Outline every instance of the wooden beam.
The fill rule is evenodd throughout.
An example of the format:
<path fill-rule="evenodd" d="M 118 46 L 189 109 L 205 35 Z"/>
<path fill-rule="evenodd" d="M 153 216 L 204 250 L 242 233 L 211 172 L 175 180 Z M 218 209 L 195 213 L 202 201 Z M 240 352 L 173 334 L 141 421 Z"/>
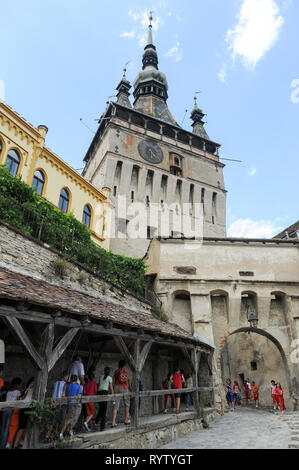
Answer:
<path fill-rule="evenodd" d="M 147 358 L 154 341 L 147 342 L 144 346 L 140 355 L 139 363 L 137 363 L 138 365 L 138 369 L 139 373 L 141 373 L 145 364 Z"/>
<path fill-rule="evenodd" d="M 56 363 L 63 354 L 69 345 L 75 337 L 77 334 L 79 330 L 79 328 L 72 328 L 66 333 L 55 348 L 51 354 L 48 365 L 48 373 L 52 370 Z"/>
<path fill-rule="evenodd" d="M 124 356 L 127 361 L 133 370 L 136 371 L 137 369 L 136 363 L 135 362 L 127 347 L 123 338 L 119 336 L 114 336 L 114 340 L 118 348 Z"/>
<path fill-rule="evenodd" d="M 52 354 L 54 339 L 55 328 L 54 325 L 54 320 L 45 329 L 42 335 L 41 340 L 39 351 L 43 359 L 43 366 L 38 372 L 35 382 L 33 393 L 33 399 L 39 402 L 43 402 L 45 398 L 47 388 L 48 378 L 48 369 Z M 39 425 L 35 422 L 29 422 L 28 423 L 24 445 L 24 448 L 29 449 L 34 449 L 38 448 L 38 441 L 40 432 L 39 429 Z"/>
<path fill-rule="evenodd" d="M 27 351 L 37 367 L 41 370 L 43 367 L 43 359 L 32 344 L 25 331 L 19 322 L 18 319 L 12 316 L 5 316 L 4 321 L 12 333 L 17 336 L 26 350 Z"/>
<path fill-rule="evenodd" d="M 181 350 L 186 360 L 191 368 L 191 372 L 193 373 L 195 369 L 193 368 L 195 367 L 193 362 L 190 356 L 186 347 L 184 346 L 185 347 L 180 347 Z"/>

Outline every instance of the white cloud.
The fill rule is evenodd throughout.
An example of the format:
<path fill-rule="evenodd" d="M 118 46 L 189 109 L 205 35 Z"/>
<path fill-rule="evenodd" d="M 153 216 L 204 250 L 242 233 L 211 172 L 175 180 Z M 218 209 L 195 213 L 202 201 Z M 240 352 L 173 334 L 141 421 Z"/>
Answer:
<path fill-rule="evenodd" d="M 241 8 L 238 14 L 238 22 L 234 28 L 227 31 L 226 39 L 233 61 L 239 56 L 242 60 L 245 66 L 250 67 L 254 67 L 264 56 L 271 48 L 276 41 L 281 30 L 284 20 L 280 14 L 280 10 L 275 0 L 243 0 Z"/>
<path fill-rule="evenodd" d="M 182 60 L 183 56 L 182 48 L 180 46 L 180 42 L 177 40 L 174 46 L 165 54 L 167 57 L 171 57 L 175 58 L 175 61 L 178 62 Z"/>
<path fill-rule="evenodd" d="M 136 33 L 134 32 L 136 31 L 132 30 L 129 32 L 125 32 L 121 34 L 121 37 L 134 38 Z"/>
<path fill-rule="evenodd" d="M 3 80 L 0 80 L 0 101 L 5 101 L 5 84 Z"/>
<path fill-rule="evenodd" d="M 228 237 L 245 238 L 272 238 L 284 228 L 282 226 L 278 226 L 277 221 L 265 221 L 267 220 L 254 221 L 248 218 L 246 219 L 239 219 L 231 224 L 228 230 Z"/>
<path fill-rule="evenodd" d="M 257 170 L 255 167 L 251 167 L 251 168 L 248 173 L 252 178 L 255 174 L 256 174 Z"/>

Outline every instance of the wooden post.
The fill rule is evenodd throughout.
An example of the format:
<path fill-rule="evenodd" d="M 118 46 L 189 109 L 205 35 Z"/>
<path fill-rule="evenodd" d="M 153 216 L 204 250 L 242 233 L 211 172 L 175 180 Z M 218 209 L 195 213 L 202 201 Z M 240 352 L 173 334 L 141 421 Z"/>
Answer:
<path fill-rule="evenodd" d="M 134 359 L 136 366 L 137 364 L 136 370 L 133 371 L 132 384 L 132 390 L 135 394 L 133 400 L 133 424 L 136 429 L 139 425 L 139 385 L 140 375 L 138 365 L 140 362 L 140 341 L 141 340 L 137 339 L 134 345 Z"/>
<path fill-rule="evenodd" d="M 200 360 L 198 351 L 194 348 L 191 353 L 191 358 L 193 366 L 192 376 L 193 378 L 193 386 L 197 389 L 193 394 L 194 405 L 196 412 L 197 410 L 198 415 L 201 415 L 202 412 L 199 400 L 198 391 L 199 384 L 198 380 L 198 376 L 199 362 Z"/>
<path fill-rule="evenodd" d="M 35 385 L 33 393 L 33 399 L 40 402 L 44 401 L 46 393 L 47 388 L 48 376 L 48 369 L 50 362 L 52 353 L 54 338 L 54 323 L 50 323 L 46 328 L 43 333 L 39 353 L 43 359 L 42 368 L 38 371 L 37 376 L 35 380 Z M 29 423 L 27 427 L 24 448 L 29 449 L 38 449 L 39 428 L 38 423 Z"/>

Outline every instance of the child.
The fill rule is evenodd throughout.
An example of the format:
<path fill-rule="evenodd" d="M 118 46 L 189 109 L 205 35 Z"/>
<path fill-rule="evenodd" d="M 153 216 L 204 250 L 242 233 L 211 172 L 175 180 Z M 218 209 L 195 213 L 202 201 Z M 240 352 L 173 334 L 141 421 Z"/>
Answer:
<path fill-rule="evenodd" d="M 169 373 L 166 380 L 163 383 L 163 388 L 167 390 L 172 390 L 173 376 L 171 373 Z M 171 398 L 172 409 L 173 408 L 175 408 L 174 394 L 166 394 L 164 400 L 164 413 L 168 413 L 167 406 L 169 395 Z"/>
<path fill-rule="evenodd" d="M 192 376 L 190 373 L 187 375 L 186 384 L 186 388 L 193 388 L 193 381 Z M 187 411 L 190 405 L 191 407 L 192 401 L 192 395 L 190 392 L 186 394 L 186 409 Z"/>
<path fill-rule="evenodd" d="M 233 392 L 235 401 L 235 405 L 241 405 L 241 390 L 237 380 L 235 380 L 233 386 Z"/>
<path fill-rule="evenodd" d="M 86 384 L 84 385 L 83 390 L 83 395 L 88 396 L 96 396 L 97 394 L 97 384 L 95 380 L 94 379 L 95 377 L 93 373 L 89 373 L 88 379 Z M 95 404 L 92 402 L 85 404 L 86 412 L 87 417 L 83 424 L 85 428 L 89 433 L 91 430 L 88 425 L 88 424 L 96 415 L 95 408 Z"/>
<path fill-rule="evenodd" d="M 63 372 L 61 376 L 55 383 L 53 389 L 52 398 L 61 398 L 65 396 L 66 386 L 67 386 L 68 374 L 67 372 Z M 57 431 L 57 425 L 64 421 L 65 407 L 65 405 L 60 405 L 57 414 L 54 419 L 54 424 L 55 425 L 51 424 L 48 431 L 46 435 L 46 440 L 49 440 L 50 438 L 51 433 L 54 425 Z"/>
<path fill-rule="evenodd" d="M 275 392 L 276 387 L 276 383 L 273 379 L 271 382 L 271 392 L 274 408 L 275 411 L 276 409 L 276 405 L 279 405 Z"/>
<path fill-rule="evenodd" d="M 253 400 L 254 400 L 256 404 L 256 408 L 258 408 L 259 400 L 259 388 L 255 383 L 253 380 L 252 384 L 253 396 Z"/>
<path fill-rule="evenodd" d="M 251 385 L 249 379 L 250 378 L 246 379 L 245 383 L 244 384 L 244 388 L 246 400 L 246 404 L 250 404 L 251 398 Z"/>
<path fill-rule="evenodd" d="M 68 427 L 69 431 L 70 437 L 73 437 L 73 428 L 77 422 L 81 412 L 82 406 L 83 405 L 75 403 L 71 403 L 66 405 L 68 407 L 66 416 L 65 421 L 60 434 L 60 439 L 63 439 L 63 434 Z M 74 374 L 70 377 L 71 383 L 66 386 L 66 397 L 80 397 L 82 393 L 81 387 L 78 383 L 78 376 Z"/>

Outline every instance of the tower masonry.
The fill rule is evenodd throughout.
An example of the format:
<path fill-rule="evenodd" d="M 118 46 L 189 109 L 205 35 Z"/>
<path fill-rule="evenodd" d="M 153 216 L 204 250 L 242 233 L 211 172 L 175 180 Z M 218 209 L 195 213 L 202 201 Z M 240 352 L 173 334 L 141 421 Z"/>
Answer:
<path fill-rule="evenodd" d="M 134 81 L 133 105 L 130 100 L 131 85 L 125 73 L 117 87 L 117 100 L 109 103 L 99 122 L 99 127 L 84 159 L 85 165 L 83 176 L 97 188 L 109 187 L 111 191 L 111 199 L 115 206 L 115 224 L 112 229 L 111 248 L 113 252 L 133 257 L 141 257 L 145 255 L 151 239 L 161 234 L 161 220 L 165 221 L 166 213 L 169 218 L 169 236 L 176 238 L 187 236 L 183 224 L 178 226 L 178 219 L 182 218 L 185 204 L 191 219 L 191 227 L 201 217 L 202 233 L 204 237 L 226 237 L 226 193 L 223 174 L 224 165 L 220 162 L 218 152 L 220 145 L 210 139 L 204 127 L 204 114 L 195 101 L 195 105 L 191 115 L 193 132 L 185 130 L 176 122 L 167 105 L 168 85 L 166 77 L 158 68 L 158 55 L 152 39 L 152 25 L 150 20 L 148 39 L 142 59 L 143 68 Z M 143 228 L 143 234 L 137 238 L 131 236 L 129 225 L 136 216 L 133 208 L 138 203 L 144 207 L 145 215 L 140 224 Z M 156 207 L 159 214 L 157 224 L 151 215 L 152 206 Z M 195 208 L 201 207 L 201 216 Z"/>

